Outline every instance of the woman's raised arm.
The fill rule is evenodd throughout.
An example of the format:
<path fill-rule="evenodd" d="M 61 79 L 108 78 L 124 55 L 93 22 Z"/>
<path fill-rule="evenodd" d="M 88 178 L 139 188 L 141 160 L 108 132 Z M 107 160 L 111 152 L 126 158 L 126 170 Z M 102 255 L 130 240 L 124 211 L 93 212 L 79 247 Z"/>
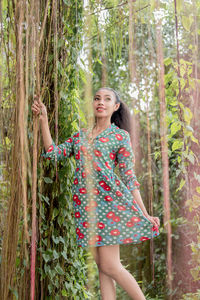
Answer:
<path fill-rule="evenodd" d="M 32 110 L 35 115 L 37 115 L 41 112 L 39 119 L 40 121 L 41 128 L 43 140 L 45 150 L 47 151 L 52 144 L 53 141 L 52 140 L 48 123 L 48 119 L 46 106 L 42 103 L 39 97 L 40 96 L 35 95 L 34 98 L 34 102 L 32 106 Z"/>

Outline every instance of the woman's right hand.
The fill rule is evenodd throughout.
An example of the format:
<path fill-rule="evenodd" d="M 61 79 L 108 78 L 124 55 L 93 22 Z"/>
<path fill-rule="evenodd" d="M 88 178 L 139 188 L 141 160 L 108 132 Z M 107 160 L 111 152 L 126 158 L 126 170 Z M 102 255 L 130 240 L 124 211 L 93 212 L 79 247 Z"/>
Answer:
<path fill-rule="evenodd" d="M 34 95 L 34 103 L 33 103 L 31 108 L 34 114 L 37 115 L 41 112 L 39 119 L 41 121 L 46 120 L 47 118 L 47 111 L 46 107 L 41 101 L 39 96 L 38 95 Z"/>

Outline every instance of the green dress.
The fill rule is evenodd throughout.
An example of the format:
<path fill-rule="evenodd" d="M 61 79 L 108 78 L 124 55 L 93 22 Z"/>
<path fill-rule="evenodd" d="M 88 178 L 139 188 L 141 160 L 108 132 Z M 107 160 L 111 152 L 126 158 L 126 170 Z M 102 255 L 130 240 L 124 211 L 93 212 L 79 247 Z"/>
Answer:
<path fill-rule="evenodd" d="M 97 246 L 120 244 L 137 244 L 159 235 L 158 227 L 154 226 L 145 216 L 134 198 L 131 191 L 135 189 L 139 189 L 140 184 L 137 180 L 134 170 L 135 157 L 131 145 L 129 133 L 113 123 L 97 136 L 91 144 L 89 141 L 88 136 L 92 129 L 92 126 L 87 129 L 83 128 L 76 132 L 63 143 L 56 146 L 53 140 L 47 151 L 42 153 L 41 156 L 53 162 L 66 159 L 74 155 L 76 164 L 72 188 L 74 214 L 76 230 L 76 239 L 77 245 L 81 247 L 92 246 Z M 114 170 L 118 164 L 119 168 L 119 177 Z"/>

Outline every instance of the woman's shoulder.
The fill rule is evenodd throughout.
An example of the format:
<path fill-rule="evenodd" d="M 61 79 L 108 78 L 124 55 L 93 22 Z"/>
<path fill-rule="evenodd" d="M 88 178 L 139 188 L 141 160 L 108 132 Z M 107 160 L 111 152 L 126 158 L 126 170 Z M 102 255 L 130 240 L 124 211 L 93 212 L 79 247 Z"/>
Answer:
<path fill-rule="evenodd" d="M 114 124 L 113 129 L 114 127 L 114 132 L 119 134 L 123 136 L 123 137 L 127 137 L 129 134 L 129 132 L 124 129 L 121 128 Z"/>

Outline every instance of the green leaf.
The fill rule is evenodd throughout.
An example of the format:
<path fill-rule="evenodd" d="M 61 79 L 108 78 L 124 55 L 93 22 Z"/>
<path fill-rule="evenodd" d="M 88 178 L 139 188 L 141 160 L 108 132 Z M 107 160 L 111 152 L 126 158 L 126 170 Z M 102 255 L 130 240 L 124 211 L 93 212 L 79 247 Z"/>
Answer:
<path fill-rule="evenodd" d="M 196 186 L 196 190 L 200 195 L 200 186 L 198 186 L 197 188 Z"/>
<path fill-rule="evenodd" d="M 58 259 L 59 258 L 59 254 L 58 253 L 54 248 L 53 253 L 54 259 Z"/>
<path fill-rule="evenodd" d="M 191 118 L 192 120 L 193 114 L 191 111 L 188 107 L 185 107 L 184 112 L 184 120 L 188 123 L 190 123 Z"/>
<path fill-rule="evenodd" d="M 172 123 L 170 130 L 171 128 L 171 134 L 172 136 L 181 129 L 181 125 L 179 121 L 175 121 L 177 122 Z"/>
<path fill-rule="evenodd" d="M 184 28 L 188 31 L 190 31 L 191 23 L 191 22 L 190 18 L 186 16 L 182 16 L 182 24 Z"/>
<path fill-rule="evenodd" d="M 173 62 L 171 57 L 168 57 L 164 59 L 164 64 L 167 66 L 171 64 L 173 63 L 171 62 Z"/>
<path fill-rule="evenodd" d="M 56 272 L 60 275 L 64 275 L 65 273 L 59 264 L 57 264 L 55 268 Z"/>
<path fill-rule="evenodd" d="M 62 296 L 68 296 L 68 294 L 66 290 L 64 289 L 62 289 L 61 294 L 62 292 Z"/>
<path fill-rule="evenodd" d="M 182 178 L 178 188 L 177 187 L 176 191 L 181 190 L 185 183 L 185 180 Z"/>
<path fill-rule="evenodd" d="M 45 184 L 46 183 L 53 183 L 53 180 L 52 179 L 48 177 L 44 177 Z"/>
<path fill-rule="evenodd" d="M 45 262 L 47 262 L 51 260 L 51 257 L 47 254 L 43 253 L 42 256 L 44 258 Z"/>
<path fill-rule="evenodd" d="M 183 144 L 183 141 L 179 140 L 175 140 L 173 144 L 172 145 L 172 151 L 174 151 L 178 149 L 182 148 Z"/>

